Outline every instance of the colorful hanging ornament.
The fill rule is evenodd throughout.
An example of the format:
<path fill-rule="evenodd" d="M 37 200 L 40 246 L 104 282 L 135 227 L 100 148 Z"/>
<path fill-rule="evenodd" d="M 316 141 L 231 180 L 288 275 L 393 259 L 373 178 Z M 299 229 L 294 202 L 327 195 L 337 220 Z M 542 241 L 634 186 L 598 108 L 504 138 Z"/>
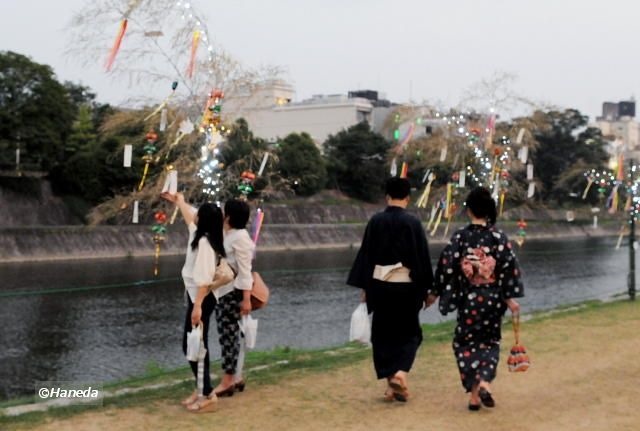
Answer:
<path fill-rule="evenodd" d="M 222 100 L 224 97 L 224 93 L 219 89 L 215 89 L 210 93 L 203 112 L 200 127 L 201 131 L 205 132 L 209 129 L 217 129 L 221 122 Z"/>
<path fill-rule="evenodd" d="M 518 245 L 521 246 L 524 244 L 526 236 L 526 232 L 525 230 L 527 226 L 527 224 L 525 220 L 521 218 L 518 222 L 518 230 L 517 235 L 515 240 Z"/>
<path fill-rule="evenodd" d="M 244 171 L 241 175 L 241 179 L 240 183 L 237 188 L 238 190 L 245 199 L 254 191 L 253 183 L 256 177 L 254 173 L 250 171 Z"/>
<path fill-rule="evenodd" d="M 153 129 L 146 134 L 145 138 L 147 141 L 147 145 L 145 145 L 143 149 L 145 153 L 142 159 L 145 163 L 142 177 L 138 187 L 138 191 L 141 191 L 144 186 L 145 181 L 147 176 L 150 164 L 153 162 L 153 155 L 157 150 L 155 143 L 157 140 L 158 136 Z"/>
<path fill-rule="evenodd" d="M 166 229 L 167 216 L 165 212 L 159 209 L 154 215 L 155 223 L 151 229 L 153 233 L 153 237 L 152 238 L 155 246 L 154 261 L 154 275 L 158 276 L 159 264 L 159 260 L 161 248 L 161 244 L 165 241 L 166 237 L 167 227 Z"/>

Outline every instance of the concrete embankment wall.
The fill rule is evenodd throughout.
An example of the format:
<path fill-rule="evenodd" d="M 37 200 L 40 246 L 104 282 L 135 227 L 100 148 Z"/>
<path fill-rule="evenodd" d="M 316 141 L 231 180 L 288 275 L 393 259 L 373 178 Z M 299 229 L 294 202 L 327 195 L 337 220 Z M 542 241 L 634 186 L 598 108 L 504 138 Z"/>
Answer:
<path fill-rule="evenodd" d="M 100 226 L 94 227 L 68 226 L 64 227 L 14 228 L 0 230 L 0 262 L 117 257 L 153 255 L 154 249 L 151 232 L 148 226 Z M 258 251 L 355 247 L 359 247 L 365 224 L 316 224 L 264 225 L 259 241 Z M 590 226 L 571 225 L 565 222 L 556 224 L 530 224 L 527 230 L 527 239 L 559 238 L 616 235 L 615 227 L 594 229 Z M 184 254 L 187 241 L 186 229 L 182 223 L 171 226 L 162 247 L 162 254 Z M 430 243 L 446 243 L 442 226 L 434 236 L 428 236 Z M 507 225 L 504 230 L 511 238 L 515 237 L 517 229 L 516 225 Z M 460 225 L 450 226 L 449 235 Z"/>
<path fill-rule="evenodd" d="M 66 207 L 61 199 L 52 194 L 48 181 L 39 180 L 26 184 L 31 192 L 25 193 L 25 180 L 20 180 L 19 191 L 5 179 L 0 185 L 0 262 L 154 255 L 154 245 L 150 226 L 142 225 L 107 226 L 84 226 Z M 258 246 L 260 251 L 354 247 L 359 247 L 366 222 L 374 213 L 382 209 L 381 205 L 342 203 L 331 205 L 302 201 L 292 205 L 268 204 L 264 206 L 265 218 Z M 566 211 L 540 208 L 532 209 L 523 207 L 507 211 L 499 220 L 499 226 L 513 239 L 518 229 L 515 221 L 522 217 L 528 221 L 527 239 L 616 235 L 621 225 L 621 221 L 607 220 L 596 230 L 591 225 L 591 216 L 589 210 L 575 211 L 576 221 L 569 223 L 566 219 Z M 186 248 L 187 234 L 184 224 L 179 220 L 169 228 L 166 240 L 162 245 L 162 254 L 183 254 Z M 463 224 L 463 215 L 459 214 L 445 236 L 443 222 L 434 236 L 428 235 L 430 243 L 444 243 L 453 231 Z M 429 220 L 430 212 L 411 207 L 410 211 L 424 221 Z"/>

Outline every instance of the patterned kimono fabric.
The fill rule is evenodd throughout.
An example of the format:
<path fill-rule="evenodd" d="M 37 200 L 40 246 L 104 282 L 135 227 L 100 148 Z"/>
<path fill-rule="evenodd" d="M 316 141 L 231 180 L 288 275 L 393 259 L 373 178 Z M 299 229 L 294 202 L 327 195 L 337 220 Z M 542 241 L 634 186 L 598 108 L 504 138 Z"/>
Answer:
<path fill-rule="evenodd" d="M 463 387 L 469 392 L 480 380 L 490 382 L 495 379 L 499 358 L 502 318 L 507 308 L 504 299 L 522 297 L 524 293 L 517 261 L 506 236 L 495 228 L 472 224 L 454 233 L 450 242 L 441 254 L 436 273 L 436 289 L 441 298 L 439 306 L 443 315 L 458 309 L 457 322 L 453 342 L 453 348 Z"/>

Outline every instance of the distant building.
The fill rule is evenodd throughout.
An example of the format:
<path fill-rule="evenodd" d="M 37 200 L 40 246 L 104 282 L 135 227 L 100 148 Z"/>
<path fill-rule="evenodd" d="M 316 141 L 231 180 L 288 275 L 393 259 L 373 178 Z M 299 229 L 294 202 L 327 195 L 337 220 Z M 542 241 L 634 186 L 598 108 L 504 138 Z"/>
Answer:
<path fill-rule="evenodd" d="M 250 128 L 255 135 L 271 141 L 284 137 L 291 133 L 307 132 L 320 147 L 329 136 L 363 121 L 369 122 L 375 130 L 378 123 L 381 127 L 391 109 L 391 102 L 379 98 L 378 92 L 370 90 L 351 91 L 346 95 L 341 94 L 327 95 L 315 95 L 311 98 L 298 102 L 292 102 L 295 92 L 292 86 L 280 80 L 266 82 L 260 86 L 225 100 L 224 111 L 234 119 L 242 117 L 247 120 Z"/>
<path fill-rule="evenodd" d="M 621 153 L 628 158 L 640 159 L 640 125 L 635 119 L 635 100 L 619 102 L 618 103 L 608 102 L 603 103 L 602 116 L 596 118 L 596 126 L 601 130 L 604 137 L 608 139 L 611 143 L 609 150 L 614 156 Z"/>

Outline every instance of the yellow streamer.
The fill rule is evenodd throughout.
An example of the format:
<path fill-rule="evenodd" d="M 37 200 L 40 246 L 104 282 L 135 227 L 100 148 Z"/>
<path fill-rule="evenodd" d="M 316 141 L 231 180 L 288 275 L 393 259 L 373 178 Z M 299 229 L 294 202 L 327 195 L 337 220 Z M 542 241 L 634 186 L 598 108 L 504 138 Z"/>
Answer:
<path fill-rule="evenodd" d="M 452 214 L 450 214 L 448 218 L 446 226 L 444 231 L 443 238 L 446 239 L 448 234 L 449 229 L 452 218 Z"/>
<path fill-rule="evenodd" d="M 590 177 L 588 179 L 588 183 L 583 193 L 582 198 L 583 200 L 586 199 L 588 192 L 594 182 L 594 179 Z"/>
<path fill-rule="evenodd" d="M 436 220 L 435 225 L 431 233 L 429 234 L 432 236 L 434 236 L 441 221 L 442 215 L 444 211 L 443 210 L 439 208 L 438 211 L 438 215 Z"/>
<path fill-rule="evenodd" d="M 429 179 L 424 191 L 421 196 L 416 203 L 417 207 L 422 208 L 426 208 L 426 206 L 428 202 L 429 195 L 430 193 L 431 185 L 436 176 L 430 174 Z"/>
<path fill-rule="evenodd" d="M 452 199 L 452 183 L 447 183 L 446 201 L 445 210 L 445 217 L 448 218 L 451 216 L 450 214 Z"/>
<path fill-rule="evenodd" d="M 147 161 L 144 168 L 142 177 L 140 183 L 138 187 L 138 191 L 141 191 L 144 185 L 145 181 L 148 171 L 150 162 L 148 161 Z"/>

